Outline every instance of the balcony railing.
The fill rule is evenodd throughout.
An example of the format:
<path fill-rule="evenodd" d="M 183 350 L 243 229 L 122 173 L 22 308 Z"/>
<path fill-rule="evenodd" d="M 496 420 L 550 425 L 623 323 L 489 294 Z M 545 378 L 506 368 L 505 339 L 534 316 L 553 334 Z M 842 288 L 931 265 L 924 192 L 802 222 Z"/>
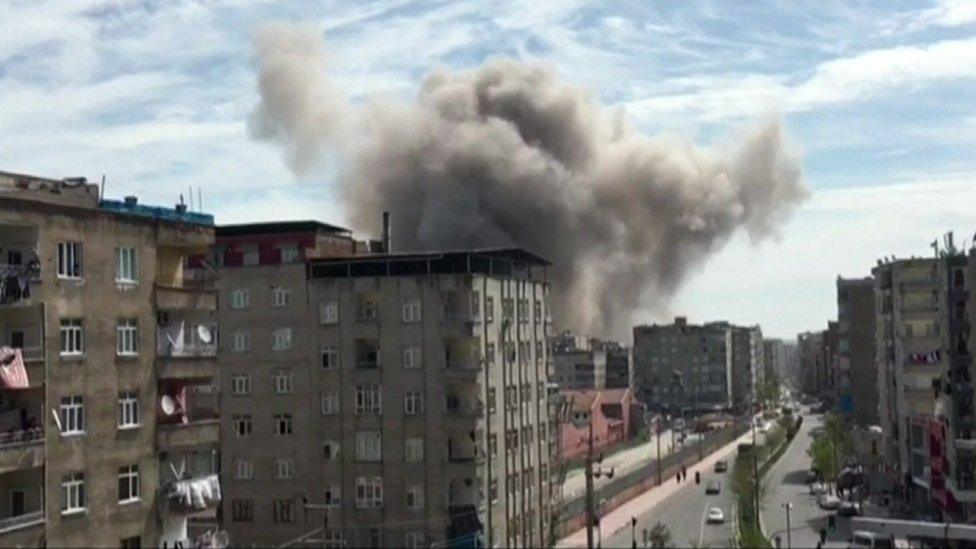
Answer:
<path fill-rule="evenodd" d="M 379 365 L 378 361 L 374 360 L 357 360 L 355 364 L 356 369 L 371 370 L 378 369 Z"/>
<path fill-rule="evenodd" d="M 0 518 L 0 533 L 2 533 L 42 523 L 45 521 L 44 511 L 40 510 L 11 517 Z"/>
<path fill-rule="evenodd" d="M 20 265 L 0 264 L 0 305 L 12 305 L 29 301 L 33 292 L 33 287 L 40 282 L 40 264 L 33 263 L 29 265 Z"/>
<path fill-rule="evenodd" d="M 44 437 L 44 431 L 42 427 L 34 427 L 36 428 L 22 429 L 22 430 L 0 433 L 0 450 L 37 442 L 43 441 Z"/>
<path fill-rule="evenodd" d="M 204 324 L 196 325 L 189 323 L 182 323 L 159 327 L 157 335 L 157 353 L 159 357 L 215 357 L 217 353 L 217 326 L 213 324 Z"/>

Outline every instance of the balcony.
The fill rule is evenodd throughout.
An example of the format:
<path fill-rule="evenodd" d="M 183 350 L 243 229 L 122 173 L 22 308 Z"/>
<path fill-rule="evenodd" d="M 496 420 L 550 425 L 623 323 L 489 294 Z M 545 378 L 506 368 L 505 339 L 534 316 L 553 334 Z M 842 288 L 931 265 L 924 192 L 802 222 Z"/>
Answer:
<path fill-rule="evenodd" d="M 36 291 L 36 287 L 41 281 L 41 273 L 39 264 L 35 262 L 30 265 L 20 265 L 0 264 L 0 306 L 28 306 L 33 304 L 32 296 Z"/>
<path fill-rule="evenodd" d="M 217 328 L 216 324 L 201 323 L 197 324 L 186 322 L 180 322 L 158 327 L 157 334 L 157 356 L 161 358 L 214 358 L 217 354 Z"/>
<path fill-rule="evenodd" d="M 155 288 L 155 302 L 158 309 L 163 310 L 215 311 L 217 306 L 217 297 L 216 290 L 211 288 L 188 286 L 170 286 L 157 284 Z"/>
<path fill-rule="evenodd" d="M 157 377 L 160 379 L 192 381 L 213 379 L 217 373 L 217 366 L 212 357 L 178 357 L 174 359 L 157 361 Z"/>
<path fill-rule="evenodd" d="M 219 443 L 219 418 L 213 417 L 211 418 L 196 418 L 186 423 L 160 423 L 157 427 L 157 445 L 159 450 L 166 451 L 173 451 L 189 449 L 201 446 L 212 446 Z"/>
<path fill-rule="evenodd" d="M 480 361 L 468 359 L 469 360 L 450 360 L 446 361 L 445 374 L 445 379 L 464 380 L 471 381 L 476 380 L 478 375 L 482 371 Z"/>
<path fill-rule="evenodd" d="M 45 518 L 43 509 L 10 517 L 0 518 L 0 545 L 7 547 L 25 546 L 30 547 L 42 546 L 41 540 L 43 539 Z"/>
<path fill-rule="evenodd" d="M 44 432 L 41 427 L 7 432 L 0 434 L 0 474 L 26 469 L 30 469 L 42 466 L 45 460 L 44 439 Z"/>

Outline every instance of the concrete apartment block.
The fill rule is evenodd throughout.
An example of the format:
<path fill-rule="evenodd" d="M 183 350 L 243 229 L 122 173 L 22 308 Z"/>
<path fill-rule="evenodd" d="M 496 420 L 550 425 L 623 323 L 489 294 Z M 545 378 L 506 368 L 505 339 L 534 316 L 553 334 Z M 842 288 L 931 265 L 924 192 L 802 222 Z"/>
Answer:
<path fill-rule="evenodd" d="M 631 348 L 616 342 L 584 337 L 566 331 L 550 338 L 549 346 L 554 368 L 554 380 L 562 390 L 613 389 L 630 388 L 632 381 L 632 357 Z"/>
<path fill-rule="evenodd" d="M 0 172 L 0 268 L 3 272 L 0 304 L 0 353 L 22 357 L 30 386 L 25 388 L 5 376 L 0 386 L 0 421 L 4 422 L 0 442 L 0 546 L 115 546 L 156 545 L 165 540 L 187 542 L 187 518 L 213 521 L 212 509 L 174 510 L 167 495 L 175 484 L 192 482 L 216 472 L 214 458 L 218 439 L 212 382 L 216 347 L 179 346 L 182 353 L 161 352 L 159 331 L 166 325 L 196 319 L 183 333 L 192 340 L 204 325 L 208 339 L 214 343 L 213 314 L 216 302 L 201 269 L 185 269 L 191 256 L 206 252 L 214 241 L 211 216 L 139 205 L 133 196 L 124 202 L 100 200 L 97 187 L 80 179 L 58 180 Z M 180 390 L 179 406 L 157 418 L 158 401 Z"/>
<path fill-rule="evenodd" d="M 875 358 L 875 317 L 874 282 L 871 277 L 859 279 L 837 278 L 838 321 L 838 378 L 839 412 L 854 419 L 855 423 L 863 427 L 878 424 L 878 412 L 877 364 Z"/>

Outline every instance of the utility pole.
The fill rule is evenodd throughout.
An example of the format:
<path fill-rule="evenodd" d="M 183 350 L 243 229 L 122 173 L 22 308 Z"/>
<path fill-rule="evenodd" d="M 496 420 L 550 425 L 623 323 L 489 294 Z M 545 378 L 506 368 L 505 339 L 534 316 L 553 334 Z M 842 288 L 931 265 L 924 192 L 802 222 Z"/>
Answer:
<path fill-rule="evenodd" d="M 661 449 L 661 424 L 662 418 L 660 413 L 656 421 L 657 441 L 657 474 L 657 484 L 661 486 L 662 480 L 662 472 Z"/>
<path fill-rule="evenodd" d="M 787 502 L 783 504 L 786 511 L 786 522 L 787 530 L 786 528 L 787 540 L 787 549 L 791 549 L 791 538 L 790 515 L 790 510 L 792 509 L 793 503 Z"/>
<path fill-rule="evenodd" d="M 585 465 L 585 481 L 586 493 L 585 497 L 586 515 L 587 549 L 594 549 L 593 530 L 594 517 L 593 508 L 593 474 L 592 465 L 593 443 L 593 431 L 592 416 L 589 419 L 589 427 L 588 446 Z"/>
<path fill-rule="evenodd" d="M 750 408 L 749 420 L 752 427 L 753 443 L 752 451 L 754 475 L 754 513 L 757 526 L 758 526 L 759 506 L 759 488 L 758 465 L 758 450 L 755 420 L 753 416 L 754 402 Z"/>

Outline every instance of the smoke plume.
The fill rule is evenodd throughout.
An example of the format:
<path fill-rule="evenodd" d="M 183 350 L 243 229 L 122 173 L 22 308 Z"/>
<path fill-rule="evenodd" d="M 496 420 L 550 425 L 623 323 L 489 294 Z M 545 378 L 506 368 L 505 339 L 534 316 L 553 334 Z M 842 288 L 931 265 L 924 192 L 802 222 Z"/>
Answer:
<path fill-rule="evenodd" d="M 677 136 L 647 136 L 629 126 L 619 111 L 608 111 L 585 90 L 565 82 L 549 67 L 510 60 L 495 60 L 466 72 L 434 71 L 426 77 L 414 102 L 376 101 L 353 107 L 325 75 L 325 56 L 319 32 L 306 26 L 279 24 L 262 29 L 257 38 L 260 102 L 248 120 L 252 137 L 282 144 L 290 166 L 299 175 L 314 167 L 322 157 L 339 157 L 341 196 L 351 227 L 374 235 L 382 212 L 391 211 L 396 247 L 401 250 L 517 245 L 551 260 L 555 314 L 559 323 L 591 334 L 623 336 L 630 327 L 632 313 L 640 307 L 662 308 L 688 275 L 741 228 L 755 241 L 770 237 L 807 196 L 799 158 L 785 151 L 783 130 L 777 120 L 763 124 L 727 150 L 704 150 Z"/>

